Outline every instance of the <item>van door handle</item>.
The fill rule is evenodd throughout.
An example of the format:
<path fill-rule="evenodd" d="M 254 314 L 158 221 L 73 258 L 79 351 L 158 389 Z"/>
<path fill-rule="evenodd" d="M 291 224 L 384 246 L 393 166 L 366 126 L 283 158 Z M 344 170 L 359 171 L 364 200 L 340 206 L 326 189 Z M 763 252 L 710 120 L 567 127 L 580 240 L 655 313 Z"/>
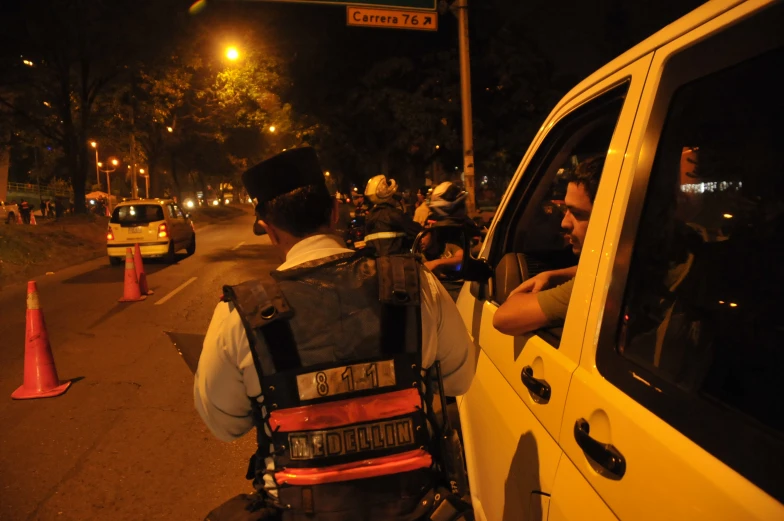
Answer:
<path fill-rule="evenodd" d="M 551 389 L 549 384 L 543 379 L 538 379 L 533 377 L 533 370 L 530 366 L 526 366 L 522 369 L 521 376 L 522 383 L 526 386 L 534 401 L 539 404 L 545 404 L 549 402 L 551 394 Z"/>
<path fill-rule="evenodd" d="M 587 456 L 606 471 L 601 474 L 610 479 L 621 479 L 625 473 L 626 467 L 625 457 L 611 444 L 605 444 L 597 441 L 589 435 L 590 429 L 589 423 L 585 419 L 581 418 L 575 422 L 574 429 L 574 435 L 577 443 Z"/>

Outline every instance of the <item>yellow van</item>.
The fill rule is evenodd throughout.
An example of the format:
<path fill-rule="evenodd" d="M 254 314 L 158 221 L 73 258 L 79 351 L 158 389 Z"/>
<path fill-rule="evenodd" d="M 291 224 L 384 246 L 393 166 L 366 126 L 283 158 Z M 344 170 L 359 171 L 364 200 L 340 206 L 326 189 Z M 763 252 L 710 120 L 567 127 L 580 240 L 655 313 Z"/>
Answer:
<path fill-rule="evenodd" d="M 458 400 L 474 509 L 478 520 L 622 521 L 740 521 L 784 519 L 784 207 L 784 2 L 718 0 L 710 1 L 611 62 L 573 89 L 549 115 L 524 157 L 500 205 L 479 257 L 493 275 L 464 285 L 457 304 L 478 349 L 477 374 L 469 392 Z M 506 336 L 493 327 L 493 317 L 513 289 L 540 272 L 577 266 L 564 318 L 526 335 Z M 561 231 L 566 175 L 587 158 L 605 158 L 580 256 L 576 257 Z"/>

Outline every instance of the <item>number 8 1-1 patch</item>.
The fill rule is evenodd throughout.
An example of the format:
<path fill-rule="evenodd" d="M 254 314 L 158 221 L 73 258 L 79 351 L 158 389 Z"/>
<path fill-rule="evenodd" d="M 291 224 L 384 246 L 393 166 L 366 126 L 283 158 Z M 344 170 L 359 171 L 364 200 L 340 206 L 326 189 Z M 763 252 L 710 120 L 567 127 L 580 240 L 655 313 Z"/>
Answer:
<path fill-rule="evenodd" d="M 396 384 L 394 360 L 357 364 L 332 368 L 321 371 L 297 375 L 297 384 L 300 400 L 308 400 L 360 391 L 392 386 Z"/>

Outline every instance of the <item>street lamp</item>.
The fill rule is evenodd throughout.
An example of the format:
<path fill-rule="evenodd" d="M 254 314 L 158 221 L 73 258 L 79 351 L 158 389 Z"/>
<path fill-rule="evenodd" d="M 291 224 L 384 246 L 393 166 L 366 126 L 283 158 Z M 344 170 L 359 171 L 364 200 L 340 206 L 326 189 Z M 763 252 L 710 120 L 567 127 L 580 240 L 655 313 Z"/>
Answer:
<path fill-rule="evenodd" d="M 169 126 L 167 126 L 167 130 L 169 133 L 173 133 L 173 127 Z"/>
<path fill-rule="evenodd" d="M 149 199 L 149 174 L 145 173 L 145 169 L 141 168 L 139 170 L 139 174 L 145 179 L 146 197 L 144 198 Z"/>
<path fill-rule="evenodd" d="M 119 165 L 119 161 L 116 159 L 111 159 L 110 162 L 114 168 L 101 169 L 100 171 L 105 172 L 107 180 L 107 199 L 108 209 L 110 213 L 112 211 L 111 192 L 110 178 L 109 174 L 115 171 L 117 166 Z M 103 167 L 103 162 L 97 162 L 98 168 Z"/>
<path fill-rule="evenodd" d="M 91 141 L 90 143 L 91 147 L 95 149 L 96 174 L 96 177 L 97 183 L 100 187 L 99 159 L 98 161 L 98 149 L 97 147 L 98 145 L 96 141 Z"/>
<path fill-rule="evenodd" d="M 226 58 L 231 61 L 236 61 L 239 57 L 239 52 L 237 48 L 232 46 L 226 49 Z"/>
<path fill-rule="evenodd" d="M 273 125 L 271 125 L 269 126 L 269 130 L 271 133 L 275 133 L 276 129 L 277 128 Z"/>

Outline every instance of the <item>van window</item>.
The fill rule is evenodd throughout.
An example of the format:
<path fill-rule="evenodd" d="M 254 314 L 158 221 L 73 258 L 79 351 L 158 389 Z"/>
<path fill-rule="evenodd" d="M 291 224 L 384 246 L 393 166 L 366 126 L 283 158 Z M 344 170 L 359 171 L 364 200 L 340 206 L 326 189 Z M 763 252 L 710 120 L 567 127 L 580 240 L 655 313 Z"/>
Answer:
<path fill-rule="evenodd" d="M 616 351 L 628 364 L 621 366 L 617 356 L 599 364 L 599 370 L 623 390 L 639 396 L 644 405 L 779 500 L 784 500 L 784 387 L 782 375 L 784 368 L 784 194 L 784 111 L 784 51 L 779 49 L 681 86 L 672 97 L 655 157 L 632 258 Z M 620 368 L 637 375 L 637 383 L 612 376 Z"/>
<path fill-rule="evenodd" d="M 515 191 L 496 232 L 497 241 L 491 252 L 491 265 L 502 267 L 496 270 L 494 300 L 501 305 L 513 286 L 523 281 L 510 276 L 507 260 L 513 257 L 514 263 L 524 263 L 525 275 L 519 274 L 519 279 L 532 277 L 544 271 L 577 266 L 578 259 L 562 226 L 567 209 L 565 203 L 569 175 L 587 159 L 605 158 L 621 111 L 628 87 L 626 82 L 574 111 L 556 124 L 537 150 Z M 560 340 L 563 318 L 538 333 L 556 348 Z M 553 293 L 553 310 L 562 308 L 564 300 L 568 303 L 568 291 Z"/>
<path fill-rule="evenodd" d="M 162 208 L 158 205 L 148 204 L 139 204 L 135 205 L 119 206 L 115 208 L 110 221 L 112 223 L 124 225 L 125 224 L 145 224 L 151 222 L 164 220 Z"/>

